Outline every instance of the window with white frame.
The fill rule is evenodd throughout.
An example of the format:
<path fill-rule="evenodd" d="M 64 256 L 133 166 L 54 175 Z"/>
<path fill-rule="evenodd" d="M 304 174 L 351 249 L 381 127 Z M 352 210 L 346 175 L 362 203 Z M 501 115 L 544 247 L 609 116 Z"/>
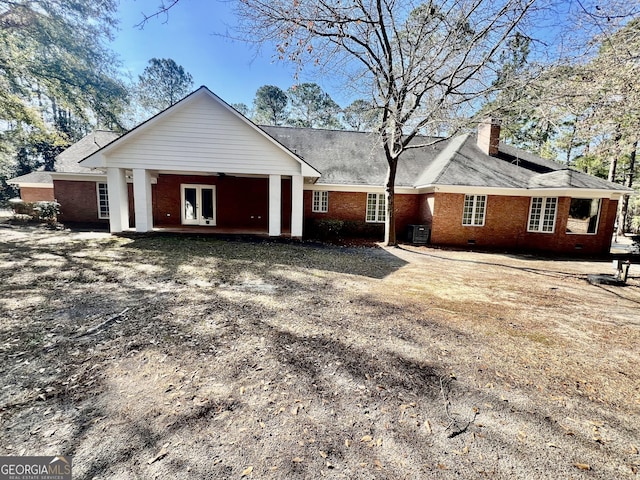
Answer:
<path fill-rule="evenodd" d="M 313 191 L 312 211 L 319 213 L 326 213 L 328 210 L 328 191 Z"/>
<path fill-rule="evenodd" d="M 557 197 L 532 197 L 529 216 L 528 227 L 528 231 L 532 232 L 553 233 L 554 231 L 558 200 Z"/>
<path fill-rule="evenodd" d="M 462 224 L 466 226 L 483 226 L 485 221 L 486 203 L 487 198 L 486 195 L 465 195 Z"/>
<path fill-rule="evenodd" d="M 97 185 L 98 216 L 98 218 L 103 219 L 109 219 L 109 214 L 108 191 L 107 183 L 99 182 Z"/>
<path fill-rule="evenodd" d="M 366 218 L 366 222 L 385 222 L 386 218 L 386 198 L 384 193 L 376 194 L 378 193 L 367 193 Z"/>

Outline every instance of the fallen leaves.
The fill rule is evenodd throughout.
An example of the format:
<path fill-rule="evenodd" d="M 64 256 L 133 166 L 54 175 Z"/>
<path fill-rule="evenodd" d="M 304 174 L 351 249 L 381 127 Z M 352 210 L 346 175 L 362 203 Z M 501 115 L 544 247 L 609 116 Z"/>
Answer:
<path fill-rule="evenodd" d="M 459 464 L 470 465 L 490 477 L 498 459 L 517 451 L 540 461 L 536 467 L 548 469 L 540 476 L 563 478 L 595 475 L 604 478 L 625 477 L 639 468 L 637 429 L 630 414 L 636 406 L 637 370 L 622 345 L 622 332 L 637 340 L 636 331 L 619 325 L 611 336 L 619 362 L 590 358 L 609 355 L 603 342 L 584 354 L 567 340 L 565 349 L 527 350 L 527 366 L 512 344 L 501 345 L 503 338 L 484 314 L 446 317 L 442 310 L 419 310 L 420 303 L 404 308 L 364 301 L 378 285 L 387 290 L 395 274 L 370 282 L 368 276 L 342 275 L 344 268 L 314 269 L 311 275 L 285 262 L 272 271 L 270 262 L 244 263 L 249 245 L 234 243 L 229 259 L 241 259 L 241 268 L 216 253 L 229 246 L 203 241 L 204 254 L 193 257 L 202 271 L 212 259 L 205 280 L 218 279 L 221 270 L 231 284 L 235 270 L 248 272 L 253 277 L 268 272 L 272 282 L 282 282 L 291 274 L 296 281 L 279 289 L 288 293 L 277 298 L 281 305 L 266 309 L 251 296 L 238 290 L 233 298 L 199 294 L 170 281 L 151 306 L 118 328 L 95 337 L 103 344 L 59 345 L 72 364 L 54 376 L 55 359 L 46 356 L 37 360 L 16 341 L 3 350 L 17 367 L 4 384 L 18 375 L 52 375 L 56 392 L 30 390 L 27 404 L 6 410 L 10 423 L 23 417 L 25 428 L 42 425 L 34 436 L 16 429 L 8 437 L 18 455 L 26 437 L 31 447 L 63 442 L 69 435 L 64 417 L 59 421 L 58 400 L 50 398 L 63 388 L 84 402 L 95 392 L 98 402 L 111 402 L 104 421 L 86 423 L 91 439 L 101 437 L 104 452 L 126 448 L 131 420 L 150 427 L 159 439 L 131 468 L 162 469 L 179 460 L 196 475 L 206 467 L 215 468 L 213 476 L 224 477 L 223 469 L 233 468 L 233 478 L 306 476 L 315 479 L 332 477 L 328 468 L 336 468 L 334 477 L 422 478 L 456 476 Z M 581 376 L 607 374 L 611 392 L 602 397 L 618 401 L 594 405 L 574 394 L 571 380 L 579 369 Z M 64 312 L 58 302 L 41 306 L 43 314 L 26 309 L 23 321 L 29 333 L 41 327 L 28 319 L 27 312 L 59 336 L 80 323 L 57 319 Z M 450 428 L 433 380 L 442 377 L 450 387 L 450 415 L 457 421 Z M 558 330 L 558 343 L 568 335 L 564 316 L 551 322 L 527 323 L 531 329 Z M 484 415 L 463 434 L 452 440 L 444 438 L 470 414 L 478 414 L 478 406 Z M 142 293 L 165 284 L 136 274 L 144 288 L 136 291 L 142 306 L 148 298 Z M 385 330 L 390 325 L 407 334 L 415 328 L 414 346 Z M 620 365 L 630 372 L 622 380 L 609 370 Z M 123 291 L 116 283 L 108 283 L 110 299 Z M 566 277 L 578 299 L 579 277 Z M 425 281 L 410 264 L 411 282 Z M 113 305 L 103 306 L 96 297 L 95 312 L 108 311 Z M 320 302 L 309 306 L 300 300 L 311 295 Z M 599 342 L 599 331 L 586 329 L 590 339 Z M 85 317 L 87 306 L 77 306 L 78 321 Z M 534 388 L 539 377 L 546 388 L 542 395 Z M 136 263 L 137 250 L 128 253 L 127 263 Z M 90 285 L 77 286 L 83 294 L 91 295 Z M 450 330 L 462 329 L 464 337 L 452 337 Z M 98 373 L 91 391 L 84 385 Z M 185 448 L 177 447 L 178 437 L 185 437 Z M 39 393 L 46 404 L 31 402 Z M 446 360 L 438 362 L 439 351 L 446 351 Z M 199 347 L 190 347 L 193 337 L 200 339 Z M 306 248 L 302 263 L 311 265 Z M 70 421 L 86 422 L 80 413 Z M 515 468 L 531 466 L 527 458 Z M 32 385 L 16 377 L 16 385 Z M 199 455 L 204 445 L 210 458 Z M 174 296 L 168 295 L 175 286 L 180 291 Z"/>

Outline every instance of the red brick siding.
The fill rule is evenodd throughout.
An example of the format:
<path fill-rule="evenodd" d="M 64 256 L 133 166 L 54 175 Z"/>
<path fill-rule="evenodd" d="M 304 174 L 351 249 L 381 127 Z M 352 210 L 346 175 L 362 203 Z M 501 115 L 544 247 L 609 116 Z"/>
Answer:
<path fill-rule="evenodd" d="M 216 185 L 216 226 L 227 228 L 268 228 L 269 191 L 268 178 L 244 178 L 227 176 L 223 177 L 188 175 L 159 175 L 154 191 L 154 226 L 177 226 L 181 224 L 181 184 Z M 291 221 L 291 179 L 283 179 L 281 188 L 282 196 L 282 205 L 281 220 L 283 229 L 289 229 Z"/>
<path fill-rule="evenodd" d="M 38 187 L 20 187 L 20 198 L 25 202 L 52 201 L 55 199 L 53 187 L 42 188 Z"/>
<path fill-rule="evenodd" d="M 98 218 L 96 182 L 61 180 L 54 180 L 54 191 L 55 197 L 60 206 L 61 213 L 58 218 L 61 222 L 94 223 L 99 222 L 107 224 L 108 220 L 103 220 Z"/>
<path fill-rule="evenodd" d="M 396 232 L 397 239 L 400 240 L 407 238 L 408 232 L 408 225 L 425 223 L 421 218 L 420 212 L 421 210 L 421 205 L 424 200 L 422 195 L 408 194 L 396 194 L 395 198 Z"/>
<path fill-rule="evenodd" d="M 342 192 L 336 192 L 334 191 L 328 192 L 328 211 L 325 213 L 312 212 L 312 208 L 313 192 L 307 190 L 303 192 L 304 212 L 304 219 L 338 219 L 346 221 L 364 221 L 366 208 L 366 193 Z"/>
<path fill-rule="evenodd" d="M 324 213 L 312 212 L 312 205 L 313 195 L 312 191 L 304 191 L 304 220 L 338 219 L 349 222 L 371 225 L 377 225 L 373 223 L 366 224 L 366 214 L 367 192 L 343 192 L 329 191 L 328 211 Z M 398 238 L 405 238 L 409 224 L 422 223 L 420 215 L 422 196 L 406 194 L 395 194 L 396 231 Z"/>
<path fill-rule="evenodd" d="M 432 224 L 433 214 L 429 205 L 428 201 L 430 198 L 434 199 L 434 194 L 423 194 L 419 196 L 419 224 Z"/>
<path fill-rule="evenodd" d="M 488 196 L 487 200 L 485 226 L 479 227 L 462 225 L 462 215 L 464 204 L 464 194 L 435 193 L 435 209 L 432 227 L 431 241 L 435 244 L 467 247 L 473 240 L 478 247 L 520 250 L 543 251 L 561 253 L 603 254 L 609 251 L 618 202 L 602 199 L 601 215 L 597 235 L 578 235 L 566 234 L 566 226 L 571 198 L 559 197 L 554 233 L 540 233 L 526 232 L 531 198 L 510 196 Z"/>
<path fill-rule="evenodd" d="M 132 182 L 127 184 L 128 198 L 129 222 L 129 227 L 134 229 L 135 225 L 135 208 L 133 196 L 133 186 Z M 154 201 L 155 185 L 152 185 L 152 204 L 154 204 L 153 201 Z"/>

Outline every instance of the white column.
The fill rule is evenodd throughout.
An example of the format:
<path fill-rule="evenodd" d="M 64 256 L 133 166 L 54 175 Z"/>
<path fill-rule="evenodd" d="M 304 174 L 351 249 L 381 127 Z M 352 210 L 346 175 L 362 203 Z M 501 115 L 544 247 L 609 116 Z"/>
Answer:
<path fill-rule="evenodd" d="M 291 237 L 301 238 L 303 231 L 303 177 L 300 175 L 293 175 L 291 182 L 292 193 L 291 200 Z"/>
<path fill-rule="evenodd" d="M 281 236 L 281 231 L 281 175 L 269 175 L 269 236 Z"/>
<path fill-rule="evenodd" d="M 151 177 L 149 171 L 144 169 L 133 169 L 133 188 L 135 216 L 135 226 L 136 232 L 146 232 L 151 231 L 153 227 L 152 206 L 151 183 Z"/>
<path fill-rule="evenodd" d="M 112 167 L 107 167 L 107 182 L 109 209 L 109 221 L 111 233 L 119 233 L 129 228 L 128 188 L 124 169 Z"/>

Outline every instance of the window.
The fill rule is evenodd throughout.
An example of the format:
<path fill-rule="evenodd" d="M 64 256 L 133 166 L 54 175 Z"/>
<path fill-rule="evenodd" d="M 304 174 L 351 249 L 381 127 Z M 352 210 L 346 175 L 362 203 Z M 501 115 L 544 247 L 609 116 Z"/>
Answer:
<path fill-rule="evenodd" d="M 328 211 L 328 192 L 324 191 L 313 191 L 312 212 L 325 213 Z"/>
<path fill-rule="evenodd" d="M 384 222 L 386 218 L 386 201 L 385 194 L 368 193 L 367 196 L 366 219 L 367 222 Z"/>
<path fill-rule="evenodd" d="M 109 214 L 108 191 L 107 183 L 102 183 L 97 183 L 97 189 L 98 211 L 98 219 L 109 219 Z"/>
<path fill-rule="evenodd" d="M 554 229 L 557 207 L 557 197 L 532 197 L 528 226 L 528 231 L 533 232 L 553 233 Z"/>
<path fill-rule="evenodd" d="M 463 215 L 462 224 L 466 226 L 483 226 L 484 224 L 486 208 L 486 195 L 465 195 Z"/>
<path fill-rule="evenodd" d="M 573 198 L 570 205 L 569 214 L 567 222 L 566 233 L 577 234 L 593 234 L 597 233 L 598 223 L 600 211 L 601 199 L 587 199 Z"/>

